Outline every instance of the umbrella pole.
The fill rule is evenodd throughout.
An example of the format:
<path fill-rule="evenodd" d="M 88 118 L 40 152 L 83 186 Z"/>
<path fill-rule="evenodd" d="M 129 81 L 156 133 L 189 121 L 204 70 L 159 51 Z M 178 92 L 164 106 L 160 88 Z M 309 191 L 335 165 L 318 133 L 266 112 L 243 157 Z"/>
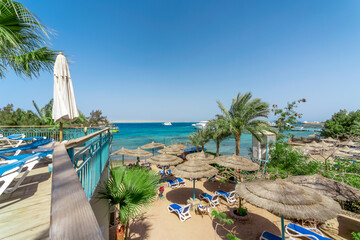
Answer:
<path fill-rule="evenodd" d="M 285 233 L 284 222 L 284 218 L 285 217 L 281 216 L 281 226 L 282 236 L 282 240 L 285 240 Z"/>
<path fill-rule="evenodd" d="M 193 178 L 193 200 L 195 200 L 195 178 Z"/>
<path fill-rule="evenodd" d="M 124 155 L 122 155 L 122 164 L 124 167 Z"/>
<path fill-rule="evenodd" d="M 155 149 L 153 147 L 153 156 L 155 156 Z"/>
<path fill-rule="evenodd" d="M 164 174 L 163 182 L 165 182 L 165 166 L 163 166 L 163 176 Z"/>
<path fill-rule="evenodd" d="M 62 142 L 63 140 L 63 124 L 64 123 L 60 122 L 60 129 L 59 138 L 59 142 Z"/>
<path fill-rule="evenodd" d="M 137 165 L 139 165 L 140 159 L 140 157 L 137 157 Z"/>

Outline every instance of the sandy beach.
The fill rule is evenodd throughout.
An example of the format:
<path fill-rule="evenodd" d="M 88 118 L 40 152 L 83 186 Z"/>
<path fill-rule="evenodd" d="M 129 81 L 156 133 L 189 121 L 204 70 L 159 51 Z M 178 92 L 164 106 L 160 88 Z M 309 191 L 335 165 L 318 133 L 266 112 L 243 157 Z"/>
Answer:
<path fill-rule="evenodd" d="M 214 229 L 217 223 L 208 215 L 199 215 L 191 210 L 191 218 L 186 220 L 185 222 L 181 222 L 176 214 L 168 212 L 167 208 L 171 203 L 176 203 L 182 206 L 186 205 L 188 199 L 192 197 L 193 190 L 191 181 L 185 178 L 186 186 L 177 188 L 171 190 L 166 183 L 160 184 L 165 187 L 164 197 L 161 199 L 157 198 L 150 209 L 136 221 L 133 222 L 130 227 L 130 235 L 131 239 L 143 240 L 173 239 L 171 240 L 190 239 L 198 240 L 207 239 L 215 239 L 215 233 Z M 240 222 L 235 220 L 234 225 L 226 226 L 227 229 L 232 229 L 235 234 L 235 236 L 243 240 L 252 240 L 259 239 L 263 231 L 268 231 L 281 236 L 281 218 L 265 210 L 252 205 L 243 201 L 243 205 L 248 209 L 249 215 L 249 220 Z M 212 195 L 218 190 L 231 191 L 236 187 L 233 183 L 223 183 L 219 181 L 209 182 L 203 179 L 195 183 L 197 199 L 200 193 L 208 193 Z M 221 198 L 220 205 L 214 208 L 215 210 L 226 213 L 228 218 L 230 218 L 230 209 L 238 206 L 238 199 L 233 205 L 229 205 L 225 200 Z M 222 226 L 218 226 L 216 235 L 216 239 L 225 239 L 228 232 Z M 340 237 L 334 238 L 336 231 L 335 229 L 327 229 L 334 239 L 345 239 Z M 166 179 L 174 179 L 174 176 L 167 176 Z M 153 170 L 158 171 L 158 168 L 152 166 Z M 285 224 L 290 223 L 285 218 Z M 115 232 L 114 226 L 110 231 Z M 336 220 L 331 220 L 331 222 L 336 222 Z"/>

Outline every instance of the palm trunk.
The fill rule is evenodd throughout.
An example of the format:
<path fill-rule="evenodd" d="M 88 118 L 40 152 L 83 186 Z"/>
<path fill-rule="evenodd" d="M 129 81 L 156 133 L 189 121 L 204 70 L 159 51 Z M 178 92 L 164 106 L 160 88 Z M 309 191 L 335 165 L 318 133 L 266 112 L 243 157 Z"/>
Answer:
<path fill-rule="evenodd" d="M 241 133 L 236 135 L 235 134 L 236 146 L 236 155 L 239 156 L 240 150 L 240 143 Z"/>
<path fill-rule="evenodd" d="M 216 154 L 217 158 L 219 155 L 220 142 L 217 141 L 216 144 L 216 149 L 217 147 Z"/>
<path fill-rule="evenodd" d="M 117 227 L 116 234 L 116 240 L 123 240 L 124 238 L 124 224 L 123 226 L 121 222 L 119 222 Z"/>
<path fill-rule="evenodd" d="M 125 240 L 129 239 L 129 222 L 127 222 L 125 229 L 125 236 L 124 240 Z"/>
<path fill-rule="evenodd" d="M 202 145 L 202 151 L 206 151 L 204 149 L 204 145 Z"/>

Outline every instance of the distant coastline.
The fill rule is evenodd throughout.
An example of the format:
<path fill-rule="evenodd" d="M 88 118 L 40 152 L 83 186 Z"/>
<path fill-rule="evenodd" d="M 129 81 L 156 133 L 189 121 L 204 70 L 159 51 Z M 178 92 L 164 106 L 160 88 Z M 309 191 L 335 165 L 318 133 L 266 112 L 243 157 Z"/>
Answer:
<path fill-rule="evenodd" d="M 170 121 L 166 120 L 162 121 L 158 120 L 117 120 L 115 121 L 110 121 L 110 123 L 157 123 L 170 122 L 174 123 L 178 122 L 178 123 L 180 122 L 189 123 L 196 122 L 200 122 L 198 121 Z"/>

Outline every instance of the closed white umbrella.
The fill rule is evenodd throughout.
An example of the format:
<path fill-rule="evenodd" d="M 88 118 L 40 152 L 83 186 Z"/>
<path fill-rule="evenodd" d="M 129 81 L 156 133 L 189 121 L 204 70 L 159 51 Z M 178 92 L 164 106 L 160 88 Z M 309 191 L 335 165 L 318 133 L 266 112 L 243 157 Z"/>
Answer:
<path fill-rule="evenodd" d="M 63 127 L 62 122 L 70 122 L 75 120 L 79 115 L 76 105 L 75 97 L 71 78 L 68 65 L 65 56 L 60 52 L 56 59 L 54 67 L 54 97 L 52 113 L 52 117 L 55 122 L 60 122 L 60 143 L 63 139 Z"/>

